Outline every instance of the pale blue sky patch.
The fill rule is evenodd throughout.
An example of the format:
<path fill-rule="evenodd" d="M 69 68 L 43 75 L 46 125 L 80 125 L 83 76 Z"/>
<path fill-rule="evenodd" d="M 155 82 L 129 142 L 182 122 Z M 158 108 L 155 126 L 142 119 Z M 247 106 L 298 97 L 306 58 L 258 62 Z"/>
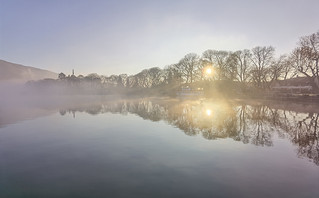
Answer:
<path fill-rule="evenodd" d="M 271 45 L 275 47 L 277 55 L 290 52 L 295 46 L 299 37 L 313 33 L 319 30 L 319 21 L 317 17 L 319 1 L 313 0 L 284 0 L 234 1 L 189 0 L 163 1 L 124 0 L 116 1 L 96 0 L 92 1 L 86 0 L 0 0 L 0 59 L 59 72 L 71 73 L 74 68 L 77 74 L 86 74 L 94 72 L 105 75 L 125 73 L 134 74 L 146 68 L 155 67 L 161 67 L 178 62 L 186 54 L 192 52 L 200 54 L 207 49 L 226 50 L 234 51 L 246 48 L 250 49 L 258 45 Z"/>

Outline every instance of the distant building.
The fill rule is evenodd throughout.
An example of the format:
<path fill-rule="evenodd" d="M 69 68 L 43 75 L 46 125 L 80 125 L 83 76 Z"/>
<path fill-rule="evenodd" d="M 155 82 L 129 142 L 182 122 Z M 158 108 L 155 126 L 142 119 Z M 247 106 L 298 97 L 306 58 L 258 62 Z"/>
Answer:
<path fill-rule="evenodd" d="M 72 73 L 71 77 L 75 77 L 74 73 L 74 69 L 72 69 Z"/>
<path fill-rule="evenodd" d="M 195 96 L 200 97 L 204 95 L 203 88 L 193 88 L 189 86 L 182 86 L 181 85 L 180 90 L 177 91 L 176 95 L 179 96 L 183 97 L 184 96 Z"/>
<path fill-rule="evenodd" d="M 318 85 L 319 83 L 315 83 L 319 80 L 317 79 L 312 79 L 305 77 L 298 77 L 294 78 L 285 80 L 277 80 L 272 83 L 270 87 L 270 91 L 273 92 L 278 93 L 301 94 L 310 94 L 316 92 L 318 92 Z"/>

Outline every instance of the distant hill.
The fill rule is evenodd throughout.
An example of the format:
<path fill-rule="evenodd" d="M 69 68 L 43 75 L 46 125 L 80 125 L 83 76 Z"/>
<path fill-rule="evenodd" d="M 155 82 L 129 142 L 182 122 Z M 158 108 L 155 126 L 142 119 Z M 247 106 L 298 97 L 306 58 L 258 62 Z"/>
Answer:
<path fill-rule="evenodd" d="M 0 83 L 3 82 L 26 83 L 25 82 L 32 80 L 38 80 L 47 78 L 51 78 L 56 79 L 58 75 L 59 74 L 50 71 L 36 68 L 28 66 L 24 66 L 19 64 L 12 63 L 2 60 L 0 60 Z"/>

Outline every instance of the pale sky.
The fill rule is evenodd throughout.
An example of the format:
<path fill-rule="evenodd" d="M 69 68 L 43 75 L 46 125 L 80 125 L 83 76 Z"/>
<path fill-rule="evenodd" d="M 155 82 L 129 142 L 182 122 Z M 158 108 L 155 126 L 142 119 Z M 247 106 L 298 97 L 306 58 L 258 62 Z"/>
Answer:
<path fill-rule="evenodd" d="M 319 31 L 319 23 L 318 16 L 319 0 L 223 0 L 219 1 L 207 0 L 50 0 L 0 0 L 0 59 L 16 63 L 68 74 L 74 69 L 76 75 L 82 74 L 97 73 L 103 75 L 119 74 L 123 73 L 134 74 L 144 69 L 152 67 L 158 67 L 162 68 L 166 65 L 177 63 L 185 54 L 193 52 L 199 54 L 208 49 L 225 50 L 235 51 L 241 49 L 250 49 L 256 46 L 274 46 L 278 55 L 291 52 L 300 37 Z"/>

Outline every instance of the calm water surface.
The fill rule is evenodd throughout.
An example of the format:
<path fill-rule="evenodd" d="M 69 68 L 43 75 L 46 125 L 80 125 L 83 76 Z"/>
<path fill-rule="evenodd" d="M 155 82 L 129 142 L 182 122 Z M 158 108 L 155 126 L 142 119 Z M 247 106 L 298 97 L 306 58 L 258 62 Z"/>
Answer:
<path fill-rule="evenodd" d="M 319 124 L 317 107 L 298 104 L 268 105 L 257 103 L 252 104 L 220 101 L 187 101 L 142 99 L 140 100 L 103 101 L 91 103 L 54 106 L 49 108 L 32 106 L 26 109 L 21 107 L 15 110 L 0 109 L 3 120 L 0 124 L 0 197 L 299 197 L 319 198 L 319 151 L 317 125 Z M 21 117 L 10 114 L 25 115 Z"/>

